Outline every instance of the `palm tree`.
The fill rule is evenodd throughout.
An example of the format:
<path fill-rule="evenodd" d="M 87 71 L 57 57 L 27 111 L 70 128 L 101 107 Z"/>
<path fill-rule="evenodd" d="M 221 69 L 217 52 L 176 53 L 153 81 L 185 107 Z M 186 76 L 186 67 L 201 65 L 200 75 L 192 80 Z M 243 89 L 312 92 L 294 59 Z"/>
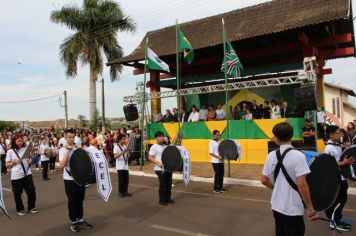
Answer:
<path fill-rule="evenodd" d="M 92 119 L 96 109 L 96 82 L 98 75 L 102 75 L 104 62 L 103 61 L 103 55 L 109 60 L 123 56 L 123 51 L 118 42 L 117 35 L 118 31 L 134 32 L 136 28 L 135 24 L 131 18 L 125 16 L 119 4 L 111 0 L 83 0 L 83 6 L 80 7 L 73 3 L 72 4 L 63 6 L 60 10 L 55 10 L 51 12 L 51 21 L 55 23 L 59 23 L 66 26 L 70 29 L 76 32 L 66 38 L 60 46 L 60 60 L 64 65 L 67 78 L 74 78 L 77 74 L 77 66 L 79 62 L 83 65 L 89 65 L 90 71 L 90 91 L 89 95 L 90 105 L 90 121 Z M 119 74 L 122 70 L 122 65 L 111 65 L 110 70 L 111 81 L 115 81 L 119 78 Z"/>

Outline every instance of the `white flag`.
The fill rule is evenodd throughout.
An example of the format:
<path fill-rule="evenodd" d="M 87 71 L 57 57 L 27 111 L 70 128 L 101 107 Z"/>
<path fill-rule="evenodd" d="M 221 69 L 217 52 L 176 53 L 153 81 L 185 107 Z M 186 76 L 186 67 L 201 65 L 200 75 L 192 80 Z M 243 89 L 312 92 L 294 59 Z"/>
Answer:
<path fill-rule="evenodd" d="M 190 156 L 188 151 L 185 147 L 181 146 L 176 146 L 179 147 L 180 152 L 183 159 L 183 180 L 186 186 L 187 186 L 190 180 L 191 173 L 191 169 Z"/>
<path fill-rule="evenodd" d="M 154 52 L 149 48 L 147 48 L 147 65 L 148 69 L 162 71 L 170 73 L 168 72 L 170 72 L 168 64 L 167 64 L 158 57 L 155 52 Z"/>
<path fill-rule="evenodd" d="M 112 190 L 112 186 L 109 171 L 108 164 L 106 159 L 103 153 L 96 148 L 92 146 L 90 146 L 87 150 L 88 152 L 91 156 L 94 163 L 95 170 L 97 183 L 97 189 L 100 196 L 106 201 L 108 201 L 110 195 Z"/>

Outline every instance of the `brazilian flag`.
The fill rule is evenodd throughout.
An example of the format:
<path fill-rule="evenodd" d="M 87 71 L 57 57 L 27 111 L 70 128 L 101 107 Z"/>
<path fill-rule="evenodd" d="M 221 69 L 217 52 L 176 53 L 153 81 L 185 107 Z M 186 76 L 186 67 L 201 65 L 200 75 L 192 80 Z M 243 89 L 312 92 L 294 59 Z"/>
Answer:
<path fill-rule="evenodd" d="M 183 51 L 184 60 L 189 64 L 191 64 L 193 62 L 194 58 L 194 52 L 192 47 L 190 43 L 185 36 L 181 30 L 179 30 L 180 44 L 179 46 Z"/>

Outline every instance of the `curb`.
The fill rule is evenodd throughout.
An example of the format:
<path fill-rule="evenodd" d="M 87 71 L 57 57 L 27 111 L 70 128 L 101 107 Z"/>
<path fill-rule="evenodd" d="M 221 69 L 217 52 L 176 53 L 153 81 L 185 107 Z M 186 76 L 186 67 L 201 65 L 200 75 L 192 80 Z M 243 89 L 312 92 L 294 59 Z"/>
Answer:
<path fill-rule="evenodd" d="M 225 176 L 224 181 L 225 184 L 234 185 L 241 185 L 251 187 L 259 187 L 266 188 L 265 186 L 261 184 L 261 182 L 257 180 L 240 179 L 230 178 L 226 178 Z M 213 183 L 214 180 L 213 177 L 207 178 L 208 177 L 203 177 L 191 176 L 191 177 L 190 181 L 208 183 Z M 129 174 L 133 176 L 148 177 L 156 177 L 156 174 L 152 174 L 146 173 L 142 171 L 129 171 Z M 356 195 L 356 188 L 349 188 L 348 190 L 348 194 L 351 195 Z M 173 174 L 173 179 L 176 180 L 182 180 L 182 174 Z M 115 169 L 110 168 L 110 173 L 116 173 Z"/>

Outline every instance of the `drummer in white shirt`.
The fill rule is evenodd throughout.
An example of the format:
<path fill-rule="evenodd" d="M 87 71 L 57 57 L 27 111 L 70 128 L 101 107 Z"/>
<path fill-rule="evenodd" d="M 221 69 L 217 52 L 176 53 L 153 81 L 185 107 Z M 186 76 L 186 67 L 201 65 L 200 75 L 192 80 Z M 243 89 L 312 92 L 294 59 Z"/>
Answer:
<path fill-rule="evenodd" d="M 127 148 L 127 138 L 125 134 L 119 134 L 116 141 L 116 145 L 114 147 L 113 154 L 114 152 L 114 157 L 116 160 L 116 167 L 118 175 L 118 180 L 119 196 L 122 197 L 130 197 L 133 195 L 132 194 L 128 192 L 129 176 L 129 166 L 128 161 L 130 154 L 129 155 L 130 151 Z"/>

